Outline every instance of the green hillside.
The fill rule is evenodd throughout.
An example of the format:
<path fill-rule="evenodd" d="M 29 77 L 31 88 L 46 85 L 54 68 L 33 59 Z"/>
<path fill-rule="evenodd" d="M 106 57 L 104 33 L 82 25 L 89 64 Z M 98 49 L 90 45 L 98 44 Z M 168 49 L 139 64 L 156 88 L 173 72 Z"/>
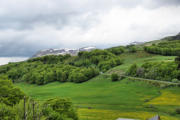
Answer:
<path fill-rule="evenodd" d="M 115 82 L 111 82 L 110 74 L 113 73 L 124 74 L 133 63 L 138 63 L 136 64 L 141 65 L 146 62 L 159 61 L 174 61 L 174 57 L 155 55 L 149 54 L 141 51 L 134 53 L 124 53 L 119 56 L 124 59 L 124 64 L 111 69 L 105 73 L 98 76 L 86 82 L 78 84 L 74 83 L 62 83 L 56 82 L 41 86 L 36 85 L 32 85 L 25 83 L 20 83 L 14 84 L 19 87 L 28 95 L 38 100 L 42 101 L 46 99 L 56 97 L 56 96 L 65 97 L 72 99 L 73 103 L 78 107 L 79 115 L 82 120 L 102 120 L 100 119 L 112 120 L 116 119 L 120 117 L 134 118 L 138 118 L 144 120 L 147 118 L 154 116 L 152 115 L 160 114 L 164 120 L 178 120 L 179 116 L 175 114 L 175 110 L 180 104 L 180 93 L 177 91 L 180 91 L 180 88 L 176 87 L 168 88 L 164 88 L 164 89 L 147 84 L 143 82 L 138 81 L 134 82 L 127 78 L 121 81 Z M 167 100 L 169 102 L 163 102 Z"/>
<path fill-rule="evenodd" d="M 180 120 L 180 63 L 179 50 L 180 44 L 179 39 L 179 35 L 164 38 L 160 40 L 138 45 L 119 46 L 102 50 L 97 49 L 89 52 L 81 52 L 76 56 L 65 55 L 53 56 L 44 56 L 36 58 L 32 58 L 26 61 L 17 63 L 10 63 L 0 67 L 0 81 L 2 84 L 0 87 L 0 94 L 1 106 L 14 112 L 20 114 L 21 118 L 23 112 L 19 113 L 13 109 L 23 108 L 22 101 L 24 94 L 30 99 L 35 100 L 41 107 L 45 104 L 51 104 L 51 107 L 39 108 L 39 114 L 43 113 L 42 119 L 52 117 L 52 119 L 63 120 L 66 118 L 71 118 L 75 120 L 78 120 L 77 114 L 72 104 L 73 103 L 77 109 L 80 120 L 115 120 L 118 118 L 132 118 L 141 120 L 145 120 L 159 114 L 162 120 Z M 8 95 L 4 95 L 3 91 L 7 91 Z M 31 111 L 28 114 L 33 118 Z M 31 102 L 27 103 L 31 106 Z M 4 109 L 0 109 L 0 111 L 4 111 Z M 12 90 L 18 90 L 16 92 Z M 13 85 L 10 81 L 14 83 Z"/>

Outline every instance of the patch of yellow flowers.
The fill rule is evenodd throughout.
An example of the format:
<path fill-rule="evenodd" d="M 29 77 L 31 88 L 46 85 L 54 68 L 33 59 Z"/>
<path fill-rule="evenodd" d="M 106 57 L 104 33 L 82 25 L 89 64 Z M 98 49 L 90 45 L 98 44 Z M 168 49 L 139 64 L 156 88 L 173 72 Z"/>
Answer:
<path fill-rule="evenodd" d="M 178 105 L 176 106 L 180 105 L 180 95 L 172 93 L 168 91 L 163 91 L 161 96 L 160 96 L 156 98 L 155 98 L 146 104 L 160 105 Z"/>
<path fill-rule="evenodd" d="M 94 109 L 88 109 L 82 108 L 77 111 L 80 113 L 80 120 L 115 120 L 119 118 L 129 118 L 141 120 L 147 120 L 145 119 L 150 118 L 156 115 L 155 113 L 145 112 L 125 112 L 117 110 L 110 110 Z M 161 116 L 161 119 L 164 120 L 178 120 L 177 118 L 166 116 Z"/>

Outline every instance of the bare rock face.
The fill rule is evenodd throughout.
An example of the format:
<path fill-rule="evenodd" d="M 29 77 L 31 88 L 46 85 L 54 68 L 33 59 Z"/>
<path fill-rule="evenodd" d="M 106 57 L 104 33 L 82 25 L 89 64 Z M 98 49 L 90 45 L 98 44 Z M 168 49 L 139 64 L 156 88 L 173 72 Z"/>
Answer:
<path fill-rule="evenodd" d="M 32 56 L 35 57 L 39 57 L 49 55 L 64 55 L 69 54 L 73 56 L 77 55 L 79 53 L 77 52 L 84 51 L 91 51 L 97 48 L 95 47 L 82 47 L 84 48 L 74 49 L 50 49 L 42 50 L 38 52 L 34 55 Z"/>

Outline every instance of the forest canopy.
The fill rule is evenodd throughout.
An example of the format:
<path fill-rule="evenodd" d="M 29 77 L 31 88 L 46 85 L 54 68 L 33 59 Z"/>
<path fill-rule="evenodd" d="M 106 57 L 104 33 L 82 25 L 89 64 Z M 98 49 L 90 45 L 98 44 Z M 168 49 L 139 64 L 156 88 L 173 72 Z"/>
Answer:
<path fill-rule="evenodd" d="M 122 60 L 118 55 L 123 52 L 121 52 L 116 55 L 118 53 L 115 53 L 109 50 L 97 50 L 99 49 L 88 52 L 79 52 L 77 56 L 65 55 L 52 55 L 44 56 L 36 58 L 32 58 L 27 61 L 18 63 L 10 63 L 6 65 L 0 67 L 0 74 L 3 75 L 7 75 L 9 80 L 10 79 L 14 82 L 28 82 L 28 83 L 41 85 L 49 83 L 54 81 L 65 82 L 72 82 L 79 83 L 87 81 L 92 78 L 96 76 L 101 72 L 105 72 L 111 68 L 122 64 Z"/>
<path fill-rule="evenodd" d="M 169 41 L 164 41 L 157 44 L 153 44 L 150 46 L 145 46 L 144 49 L 146 52 L 154 54 L 158 54 L 168 56 L 180 56 L 180 40 L 167 40 Z"/>

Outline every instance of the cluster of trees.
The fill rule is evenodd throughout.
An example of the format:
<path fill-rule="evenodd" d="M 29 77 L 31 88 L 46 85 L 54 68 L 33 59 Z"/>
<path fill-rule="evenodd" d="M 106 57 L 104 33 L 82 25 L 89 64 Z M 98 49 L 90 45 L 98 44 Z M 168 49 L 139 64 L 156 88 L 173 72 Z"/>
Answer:
<path fill-rule="evenodd" d="M 107 49 L 107 50 L 116 55 L 119 55 L 125 52 L 125 47 L 124 46 L 120 46 L 118 47 L 114 47 Z"/>
<path fill-rule="evenodd" d="M 45 64 L 53 64 L 62 63 L 66 60 L 71 57 L 69 54 L 65 54 L 67 55 L 57 55 L 59 56 L 55 55 L 51 55 L 47 56 L 49 55 L 35 58 L 32 58 L 28 60 L 29 63 L 37 61 L 39 61 Z"/>
<path fill-rule="evenodd" d="M 123 46 L 113 47 L 106 50 L 116 55 L 121 55 L 121 54 L 126 52 L 133 53 L 137 52 L 138 48 L 134 45 L 126 45 L 128 46 Z"/>
<path fill-rule="evenodd" d="M 96 66 L 100 71 L 104 72 L 110 69 L 111 68 L 122 64 L 122 61 L 119 56 L 116 56 L 116 55 L 112 53 L 107 50 L 93 50 L 95 51 L 87 52 L 79 52 L 78 57 L 73 61 L 75 62 L 73 62 L 75 66 L 87 66 L 85 67 L 90 66 Z"/>
<path fill-rule="evenodd" d="M 128 52 L 133 53 L 137 52 L 137 47 L 136 49 L 135 45 L 127 45 L 126 48 Z"/>
<path fill-rule="evenodd" d="M 78 120 L 78 116 L 77 112 L 72 103 L 69 99 L 57 98 L 50 99 L 44 102 L 40 102 L 42 103 L 33 100 L 28 97 L 18 88 L 14 87 L 13 83 L 10 80 L 6 79 L 5 80 L 6 76 L 1 76 L 0 79 L 0 120 L 42 120 L 40 119 L 47 120 Z"/>
<path fill-rule="evenodd" d="M 50 99 L 43 103 L 43 107 L 42 111 L 43 115 L 47 117 L 48 120 L 78 120 L 78 115 L 76 110 L 72 103 L 69 99 L 55 98 L 54 99 Z"/>
<path fill-rule="evenodd" d="M 144 50 L 149 53 L 156 54 L 158 54 L 166 56 L 180 56 L 180 48 L 163 48 L 156 46 L 147 46 L 143 48 L 145 49 Z"/>
<path fill-rule="evenodd" d="M 16 68 L 14 68 L 8 71 L 7 73 L 9 78 L 13 80 L 15 82 L 23 82 L 21 81 L 27 82 L 31 84 L 36 84 L 41 85 L 49 83 L 54 81 L 65 82 L 71 82 L 80 83 L 88 80 L 98 75 L 99 74 L 99 70 L 97 68 L 93 67 L 78 67 L 70 65 L 60 64 L 45 64 L 41 63 L 37 62 L 39 63 L 31 63 L 33 64 L 27 63 L 25 64 Z"/>
<path fill-rule="evenodd" d="M 141 66 L 139 67 L 135 64 L 134 64 L 128 69 L 127 74 L 128 75 L 136 77 L 146 78 L 149 79 L 160 80 L 164 81 L 179 82 L 180 80 L 180 72 L 178 68 L 178 64 L 177 64 L 174 62 L 146 62 L 148 63 L 145 63 Z"/>
<path fill-rule="evenodd" d="M 22 98 L 23 100 L 24 94 L 19 88 L 15 88 L 10 80 L 4 80 L 0 79 L 0 103 L 1 103 L 11 106 L 16 105 L 14 104 L 18 103 Z"/>
<path fill-rule="evenodd" d="M 9 79 L 10 79 L 14 82 L 20 82 L 24 81 L 33 84 L 43 85 L 54 81 L 65 82 L 72 82 L 79 83 L 84 82 L 96 76 L 101 72 L 105 72 L 111 68 L 122 64 L 122 60 L 118 56 L 111 52 L 107 50 L 94 50 L 90 52 L 79 52 L 78 56 L 62 55 L 55 56 L 55 55 L 39 57 L 40 58 L 32 58 L 25 62 L 15 63 L 11 63 L 7 65 L 3 66 L 0 67 L 0 74 L 3 75 L 1 74 L 7 75 Z"/>
<path fill-rule="evenodd" d="M 48 100 L 42 103 L 35 101 L 29 98 L 24 98 L 26 99 L 22 100 L 18 103 L 13 106 L 9 106 L 3 103 L 0 103 L 0 120 L 42 120 L 40 119 L 47 120 L 79 120 L 78 115 L 76 110 L 72 103 L 69 99 L 55 98 Z"/>
<path fill-rule="evenodd" d="M 176 40 L 172 41 L 162 42 L 156 45 L 154 44 L 151 46 L 145 46 L 144 49 L 146 52 L 154 54 L 158 54 L 168 56 L 180 56 L 180 40 Z"/>

